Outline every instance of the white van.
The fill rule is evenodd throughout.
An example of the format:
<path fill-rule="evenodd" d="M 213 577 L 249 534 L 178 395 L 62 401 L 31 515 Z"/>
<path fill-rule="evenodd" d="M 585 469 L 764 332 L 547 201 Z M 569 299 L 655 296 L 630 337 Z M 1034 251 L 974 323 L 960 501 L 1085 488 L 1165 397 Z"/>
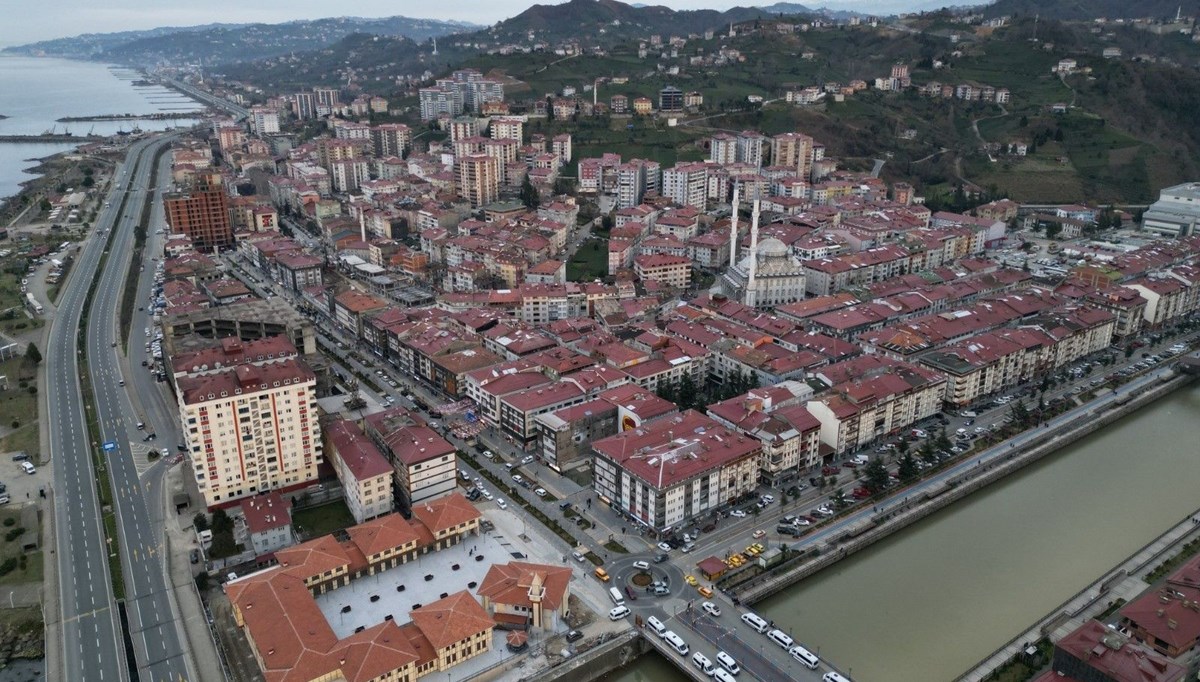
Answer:
<path fill-rule="evenodd" d="M 677 634 L 672 631 L 667 631 L 663 637 L 666 642 L 681 655 L 687 655 L 689 651 L 688 645 Z"/>
<path fill-rule="evenodd" d="M 736 675 L 740 673 L 740 668 L 734 658 L 725 652 L 723 651 L 718 651 L 716 658 L 721 667 L 733 675 Z"/>
<path fill-rule="evenodd" d="M 793 658 L 807 667 L 814 670 L 818 668 L 819 664 L 819 658 L 800 645 L 794 645 L 788 652 Z"/>
<path fill-rule="evenodd" d="M 662 622 L 654 616 L 650 616 L 646 622 L 646 627 L 654 632 L 660 638 L 664 637 L 667 630 Z"/>
<path fill-rule="evenodd" d="M 759 633 L 765 632 L 769 626 L 765 620 L 753 613 L 748 612 L 741 617 L 741 620 L 749 625 Z"/>
<path fill-rule="evenodd" d="M 778 629 L 773 629 L 767 635 L 769 639 L 770 639 L 780 646 L 785 649 L 789 649 L 794 645 L 794 641 L 789 635 Z"/>
<path fill-rule="evenodd" d="M 610 598 L 615 605 L 620 606 L 624 606 L 625 603 L 621 592 L 618 588 L 614 587 L 610 587 L 609 592 Z"/>
<path fill-rule="evenodd" d="M 36 473 L 36 468 L 31 462 L 27 461 L 22 461 L 21 465 L 25 473 L 31 475 Z"/>
<path fill-rule="evenodd" d="M 712 677 L 715 673 L 715 669 L 709 659 L 703 654 L 698 652 L 693 655 L 692 660 L 695 666 L 701 670 L 706 675 Z"/>
<path fill-rule="evenodd" d="M 848 678 L 835 671 L 832 671 L 825 674 L 822 678 L 823 682 L 850 682 L 852 681 Z"/>
<path fill-rule="evenodd" d="M 734 675 L 723 669 L 717 668 L 714 677 L 718 682 L 736 682 Z"/>

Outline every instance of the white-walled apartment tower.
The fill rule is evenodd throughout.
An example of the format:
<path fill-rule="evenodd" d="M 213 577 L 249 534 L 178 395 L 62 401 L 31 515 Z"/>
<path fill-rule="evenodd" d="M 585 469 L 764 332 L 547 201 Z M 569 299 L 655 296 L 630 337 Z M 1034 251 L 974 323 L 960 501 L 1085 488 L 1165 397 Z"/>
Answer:
<path fill-rule="evenodd" d="M 223 339 L 220 346 L 173 359 L 179 413 L 197 486 L 209 509 L 271 490 L 297 488 L 315 480 L 323 455 L 315 391 L 316 375 L 297 355 L 295 347 L 284 337 L 272 337 L 244 344 L 236 338 Z"/>

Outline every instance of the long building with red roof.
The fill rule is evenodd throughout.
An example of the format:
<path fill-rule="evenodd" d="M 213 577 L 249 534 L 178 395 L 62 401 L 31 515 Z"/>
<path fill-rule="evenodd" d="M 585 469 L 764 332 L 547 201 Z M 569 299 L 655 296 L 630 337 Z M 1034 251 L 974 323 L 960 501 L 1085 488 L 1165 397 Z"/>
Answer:
<path fill-rule="evenodd" d="M 348 529 L 346 540 L 325 536 L 276 552 L 279 565 L 228 583 L 225 588 L 238 625 L 243 628 L 266 682 L 305 682 L 335 679 L 356 682 L 387 680 L 410 682 L 431 672 L 440 672 L 490 650 L 495 620 L 467 591 L 457 592 L 410 612 L 410 622 L 402 625 L 391 619 L 339 639 L 315 600 L 315 596 L 347 585 L 353 579 L 383 571 L 414 559 L 417 555 L 458 544 L 466 535 L 478 533 L 480 513 L 457 493 L 422 506 L 411 522 L 394 513 Z"/>

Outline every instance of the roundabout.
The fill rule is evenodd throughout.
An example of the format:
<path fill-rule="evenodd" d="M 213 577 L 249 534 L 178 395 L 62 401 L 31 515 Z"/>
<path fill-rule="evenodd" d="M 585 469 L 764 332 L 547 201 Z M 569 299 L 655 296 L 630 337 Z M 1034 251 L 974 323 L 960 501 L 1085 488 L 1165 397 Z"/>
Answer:
<path fill-rule="evenodd" d="M 612 562 L 608 570 L 614 585 L 625 594 L 627 606 L 632 609 L 656 606 L 661 600 L 682 595 L 686 592 L 692 591 L 685 581 L 685 576 L 678 568 L 669 562 L 654 564 L 649 562 L 650 556 L 629 555 Z"/>

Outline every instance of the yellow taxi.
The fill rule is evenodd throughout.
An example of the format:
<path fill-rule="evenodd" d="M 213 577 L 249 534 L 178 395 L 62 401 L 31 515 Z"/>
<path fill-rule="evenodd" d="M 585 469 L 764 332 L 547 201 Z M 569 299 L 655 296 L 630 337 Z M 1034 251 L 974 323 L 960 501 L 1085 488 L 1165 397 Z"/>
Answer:
<path fill-rule="evenodd" d="M 705 598 L 711 598 L 713 595 L 713 590 L 706 586 L 702 586 L 698 588 L 698 593 Z"/>
<path fill-rule="evenodd" d="M 761 552 L 753 545 L 746 547 L 745 554 L 749 556 L 756 556 Z"/>
<path fill-rule="evenodd" d="M 694 587 L 698 585 L 698 581 L 695 577 L 691 575 L 685 576 L 685 580 L 687 584 Z"/>
<path fill-rule="evenodd" d="M 603 582 L 609 582 L 610 578 L 606 571 L 602 568 L 599 567 L 595 569 L 594 574 L 596 578 Z"/>
<path fill-rule="evenodd" d="M 751 547 L 755 549 L 757 554 L 760 554 L 765 551 L 765 547 L 760 543 L 754 543 Z"/>

